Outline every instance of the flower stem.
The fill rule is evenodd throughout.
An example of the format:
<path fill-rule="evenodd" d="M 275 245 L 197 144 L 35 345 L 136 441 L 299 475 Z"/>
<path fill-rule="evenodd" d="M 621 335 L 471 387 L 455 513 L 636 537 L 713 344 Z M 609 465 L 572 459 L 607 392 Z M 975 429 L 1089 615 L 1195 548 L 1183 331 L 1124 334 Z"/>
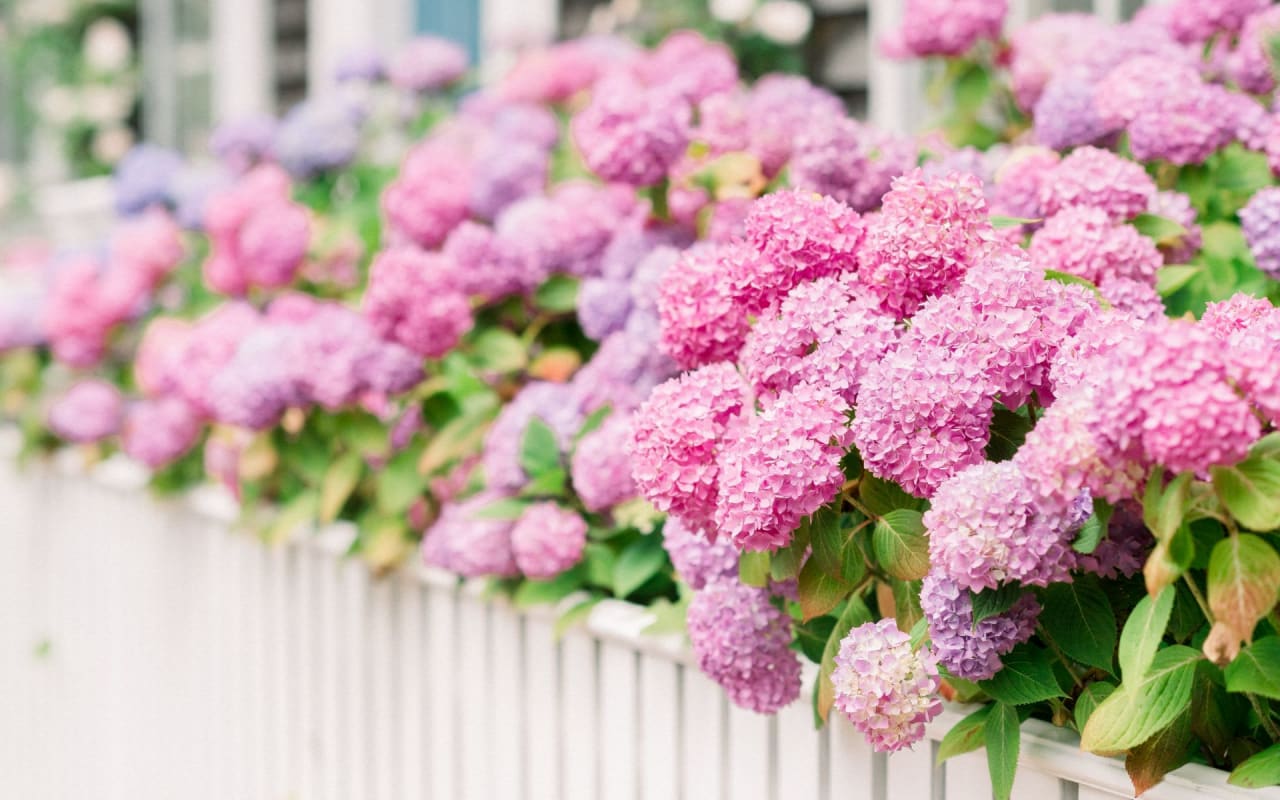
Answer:
<path fill-rule="evenodd" d="M 1182 577 L 1200 608 L 1207 621 L 1212 624 L 1214 620 L 1212 612 L 1198 586 L 1195 582 L 1189 575 L 1184 573 Z"/>
<path fill-rule="evenodd" d="M 1280 730 L 1272 719 L 1270 711 L 1258 696 L 1253 693 L 1245 693 L 1265 730 L 1274 742 L 1280 742 Z"/>
<path fill-rule="evenodd" d="M 1085 687 L 1081 678 L 1057 644 L 1048 634 L 1042 626 L 1037 626 L 1037 631 L 1041 637 L 1064 667 L 1070 676 L 1076 689 L 1081 690 Z"/>

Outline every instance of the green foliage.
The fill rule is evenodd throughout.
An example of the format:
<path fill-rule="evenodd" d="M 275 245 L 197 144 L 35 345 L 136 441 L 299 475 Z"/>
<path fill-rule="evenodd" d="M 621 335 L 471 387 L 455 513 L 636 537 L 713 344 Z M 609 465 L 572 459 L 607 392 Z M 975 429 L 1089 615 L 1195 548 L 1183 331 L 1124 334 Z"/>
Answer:
<path fill-rule="evenodd" d="M 1249 693 L 1280 701 L 1280 636 L 1266 636 L 1240 651 L 1238 655 L 1224 670 L 1226 688 L 1232 692 Z"/>
<path fill-rule="evenodd" d="M 652 534 L 638 537 L 619 554 L 613 573 L 612 586 L 614 594 L 620 598 L 628 597 L 660 573 L 667 561 L 660 536 Z"/>
<path fill-rule="evenodd" d="M 1112 753 L 1127 750 L 1142 744 L 1169 725 L 1189 709 L 1196 662 L 1203 658 L 1196 650 L 1180 645 L 1174 645 L 1157 652 L 1147 670 L 1137 674 L 1126 670 L 1123 683 L 1094 710 L 1082 732 L 1082 748 L 1093 752 Z"/>
<path fill-rule="evenodd" d="M 1280 742 L 1247 759 L 1232 771 L 1228 780 L 1230 784 L 1246 788 L 1257 788 L 1280 785 Z"/>
<path fill-rule="evenodd" d="M 884 515 L 876 522 L 872 538 L 872 548 L 878 563 L 890 576 L 903 580 L 919 580 L 927 574 L 929 567 L 928 540 L 925 533 L 921 512 L 909 509 L 896 509 Z"/>
<path fill-rule="evenodd" d="M 1002 702 L 997 702 L 987 717 L 983 726 L 984 739 L 987 747 L 988 765 L 995 800 L 1010 800 L 1016 770 L 1021 739 L 1019 714 L 1016 707 Z"/>
<path fill-rule="evenodd" d="M 1121 674 L 1125 679 L 1137 679 L 1147 672 L 1155 656 L 1172 612 L 1175 591 L 1166 589 L 1154 598 L 1144 596 L 1130 614 L 1120 635 L 1118 656 Z"/>
<path fill-rule="evenodd" d="M 1043 608 L 1039 621 L 1047 634 L 1066 655 L 1085 665 L 1096 667 L 1108 673 L 1113 673 L 1113 657 L 1117 640 L 1117 624 L 1109 599 L 1099 586 L 1096 577 L 1089 575 L 1080 575 L 1071 583 L 1052 584 L 1043 594 L 1041 600 Z"/>
<path fill-rule="evenodd" d="M 999 702 L 1011 705 L 1025 705 L 1065 696 L 1055 676 L 1048 651 L 1031 643 L 1024 643 L 1016 647 L 1002 659 L 1004 666 L 992 679 L 977 682 L 986 693 Z"/>
<path fill-rule="evenodd" d="M 940 764 L 950 758 L 977 750 L 986 744 L 985 723 L 997 706 L 993 705 L 983 705 L 952 726 L 939 744 L 936 760 Z"/>

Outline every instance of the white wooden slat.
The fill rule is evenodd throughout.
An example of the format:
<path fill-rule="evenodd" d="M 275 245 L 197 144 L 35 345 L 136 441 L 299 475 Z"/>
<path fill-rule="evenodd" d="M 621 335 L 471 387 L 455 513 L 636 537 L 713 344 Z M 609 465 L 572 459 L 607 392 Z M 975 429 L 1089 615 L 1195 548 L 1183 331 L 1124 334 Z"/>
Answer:
<path fill-rule="evenodd" d="M 726 702 L 722 690 L 694 667 L 681 667 L 681 691 L 683 731 L 681 781 L 683 798 L 716 800 L 729 796 L 726 783 L 727 717 Z"/>
<path fill-rule="evenodd" d="M 492 688 L 489 676 L 491 667 L 488 650 L 488 606 L 475 593 L 478 585 L 467 586 L 460 601 L 458 620 L 458 663 L 454 678 L 461 704 L 455 717 L 462 750 L 460 759 L 462 774 L 460 800 L 486 800 L 494 795 L 493 773 L 489 753 L 486 708 Z"/>
<path fill-rule="evenodd" d="M 991 796 L 992 788 L 985 750 L 980 750 L 951 758 L 943 765 L 945 773 L 948 796 L 956 798 L 965 797 L 986 798 Z M 1058 800 L 1056 792 L 1052 795 L 1040 796 L 1040 800 Z"/>
<path fill-rule="evenodd" d="M 268 711 L 265 730 L 266 746 L 263 753 L 267 768 L 267 787 L 270 797 L 287 797 L 292 787 L 291 773 L 289 716 L 290 706 L 289 686 L 292 681 L 288 673 L 290 638 L 293 629 L 289 619 L 288 599 L 292 574 L 289 569 L 287 544 L 276 544 L 262 548 L 264 563 L 264 579 L 265 653 L 267 669 L 267 682 L 264 694 L 264 704 Z"/>
<path fill-rule="evenodd" d="M 876 786 L 876 758 L 865 738 L 837 711 L 833 710 L 827 720 L 831 738 L 828 765 L 830 797 L 853 797 L 882 798 L 884 786 Z"/>
<path fill-rule="evenodd" d="M 351 800 L 368 800 L 371 786 L 368 720 L 369 683 L 366 668 L 367 647 L 366 610 L 370 581 L 367 566 L 358 559 L 344 559 L 341 566 L 341 610 L 342 696 L 340 716 L 344 730 L 344 742 L 339 761 L 340 785 L 344 798 Z"/>
<path fill-rule="evenodd" d="M 267 637 L 265 605 L 266 597 L 266 561 L 262 542 L 255 536 L 244 536 L 241 542 L 242 557 L 247 567 L 242 617 L 249 640 L 247 661 L 248 673 L 245 722 L 245 740 L 247 747 L 243 757 L 249 770 L 253 797 L 267 797 L 270 793 L 267 759 L 267 728 L 270 715 L 268 694 L 269 651 Z"/>
<path fill-rule="evenodd" d="M 599 753 L 597 652 L 598 642 L 582 630 L 571 630 L 565 634 L 561 644 L 560 717 L 564 734 L 560 753 L 563 800 L 595 800 L 599 795 Z"/>
<path fill-rule="evenodd" d="M 600 797 L 604 800 L 636 800 L 639 794 L 638 765 L 638 741 L 639 719 L 637 704 L 640 686 L 638 678 L 637 651 L 620 643 L 606 642 L 601 645 L 600 653 L 599 692 L 600 702 L 601 790 Z"/>
<path fill-rule="evenodd" d="M 683 733 L 681 727 L 680 666 L 671 660 L 651 654 L 642 654 L 640 660 L 640 739 L 639 762 L 643 767 L 641 779 L 641 797 L 645 800 L 668 800 L 679 796 L 680 775 L 679 771 Z"/>
<path fill-rule="evenodd" d="M 487 716 L 486 724 L 490 733 L 488 743 L 491 755 L 490 768 L 493 774 L 493 796 L 521 800 L 525 795 L 523 743 L 527 735 L 525 718 L 521 701 L 526 689 L 521 661 L 523 651 L 522 619 L 507 603 L 495 603 L 491 609 L 489 628 L 490 692 L 483 709 Z M 532 691 L 540 691 L 542 687 L 532 685 Z"/>
<path fill-rule="evenodd" d="M 938 800 L 944 796 L 941 792 L 945 778 L 942 768 L 935 766 L 932 743 L 927 740 L 916 745 L 914 749 L 901 751 L 886 757 L 886 798 L 907 797 Z"/>
<path fill-rule="evenodd" d="M 1057 777 L 1045 774 L 1024 763 L 1020 763 L 1015 778 L 1012 795 L 1019 798 L 1025 797 L 1041 800 L 1067 800 L 1072 796 L 1072 789 Z M 985 764 L 985 754 L 983 760 Z"/>
<path fill-rule="evenodd" d="M 432 584 L 428 590 L 427 608 L 428 632 L 426 644 L 427 662 L 425 674 L 428 690 L 427 704 L 429 724 L 428 743 L 425 749 L 430 768 L 429 797 L 458 798 L 458 769 L 459 743 L 456 726 L 459 712 L 456 661 L 458 657 L 457 638 L 457 589 L 450 586 Z"/>
<path fill-rule="evenodd" d="M 799 699 L 778 712 L 777 719 L 776 759 L 776 772 L 780 779 L 777 797 L 797 797 L 820 798 L 822 789 L 822 771 L 825 758 L 826 734 L 814 729 L 810 687 L 806 686 Z"/>
<path fill-rule="evenodd" d="M 728 797 L 734 800 L 768 800 L 771 796 L 772 783 L 771 768 L 771 718 L 730 704 L 728 716 Z"/>
<path fill-rule="evenodd" d="M 319 568 L 313 542 L 307 542 L 296 548 L 292 554 L 296 562 L 296 579 L 293 587 L 294 596 L 291 602 L 293 613 L 292 619 L 298 633 L 297 660 L 292 666 L 293 684 L 296 689 L 294 717 L 296 721 L 295 740 L 290 744 L 298 776 L 294 782 L 298 798 L 321 797 L 322 773 L 322 730 L 320 722 L 320 683 L 318 679 L 322 638 L 323 610 L 319 601 Z"/>
<path fill-rule="evenodd" d="M 319 645 L 320 657 L 317 663 L 319 703 L 319 743 L 320 775 L 318 796 L 324 800 L 343 800 L 340 755 L 346 744 L 344 722 L 342 715 L 342 695 L 345 677 L 342 670 L 342 619 L 341 566 L 334 561 L 331 553 L 319 547 L 313 551 L 317 575 L 318 603 L 321 610 L 319 622 Z"/>
<path fill-rule="evenodd" d="M 372 782 L 370 795 L 373 800 L 398 800 L 394 784 L 398 774 L 395 752 L 397 741 L 397 718 L 395 697 L 397 652 L 395 637 L 395 606 L 393 602 L 393 579 L 374 579 L 368 591 L 369 595 L 366 626 L 368 635 L 366 680 L 370 696 L 368 723 L 370 757 L 368 761 Z"/>
<path fill-rule="evenodd" d="M 425 626 L 423 603 L 426 590 L 411 574 L 398 576 L 394 584 L 395 626 L 394 634 L 397 646 L 394 694 L 398 724 L 395 743 L 398 755 L 396 784 L 399 797 L 418 798 L 425 796 L 428 761 L 426 750 L 426 732 L 427 714 L 424 665 L 426 648 L 424 636 Z"/>
<path fill-rule="evenodd" d="M 525 765 L 527 800 L 558 800 L 562 796 L 561 789 L 558 749 L 564 736 L 559 724 L 560 700 L 559 647 L 554 635 L 552 621 L 545 615 L 529 615 L 525 621 L 523 665 L 526 689 L 523 693 L 525 728 Z"/>
<path fill-rule="evenodd" d="M 1080 786 L 1077 795 L 1077 800 L 1116 800 L 1127 797 L 1125 795 L 1113 793 L 1107 791 L 1086 786 Z"/>

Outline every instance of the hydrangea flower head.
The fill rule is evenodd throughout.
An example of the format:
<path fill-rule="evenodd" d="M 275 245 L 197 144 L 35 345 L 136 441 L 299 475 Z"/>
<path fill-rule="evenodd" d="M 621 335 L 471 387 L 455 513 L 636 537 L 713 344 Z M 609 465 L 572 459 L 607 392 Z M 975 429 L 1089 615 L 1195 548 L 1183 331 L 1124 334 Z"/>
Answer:
<path fill-rule="evenodd" d="M 359 117 L 348 103 L 336 96 L 307 100 L 290 110 L 276 130 L 272 146 L 276 160 L 295 178 L 305 179 L 345 166 L 355 158 L 360 142 Z"/>
<path fill-rule="evenodd" d="M 1095 97 L 1095 87 L 1093 83 L 1074 73 L 1064 72 L 1051 79 L 1039 95 L 1033 109 L 1033 124 L 1034 138 L 1037 144 L 1058 150 L 1097 143 L 1116 131 L 1115 126 L 1109 126 L 1098 113 Z"/>
<path fill-rule="evenodd" d="M 444 242 L 450 231 L 468 217 L 471 200 L 472 170 L 469 155 L 450 143 L 428 139 L 411 150 L 401 166 L 399 174 L 382 192 L 381 205 L 390 233 L 403 242 L 410 242 L 424 248 L 434 248 Z"/>
<path fill-rule="evenodd" d="M 710 540 L 699 531 L 688 526 L 678 516 L 669 516 L 663 526 L 664 546 L 677 573 L 693 590 L 700 590 L 712 582 L 723 580 L 736 581 L 739 570 L 739 554 L 737 549 L 728 539 Z"/>
<path fill-rule="evenodd" d="M 688 103 L 696 104 L 715 94 L 731 91 L 738 85 L 738 68 L 731 51 L 725 44 L 708 40 L 693 30 L 680 30 L 670 34 L 655 48 L 634 62 L 634 72 L 646 86 L 660 87 L 671 96 L 682 98 Z"/>
<path fill-rule="evenodd" d="M 695 370 L 658 386 L 635 415 L 632 445 L 633 477 L 642 494 L 659 509 L 676 515 L 692 526 L 707 527 L 714 515 L 719 484 L 718 456 L 729 425 L 744 412 L 749 401 L 747 387 L 731 363 L 718 363 Z"/>
<path fill-rule="evenodd" d="M 485 438 L 483 458 L 486 479 L 489 486 L 514 491 L 522 487 L 528 479 L 521 464 L 520 456 L 526 432 L 531 421 L 536 418 L 548 426 L 555 434 L 562 451 L 566 450 L 582 424 L 583 416 L 575 387 L 569 384 L 545 382 L 533 382 L 526 385 L 501 411 Z"/>
<path fill-rule="evenodd" d="M 843 115 L 826 115 L 803 121 L 791 134 L 793 145 L 789 167 L 789 182 L 798 189 L 826 195 L 847 204 L 857 211 L 866 212 L 878 207 L 884 194 L 890 190 L 892 180 L 910 170 L 916 163 L 916 149 L 910 141 L 892 136 Z"/>
<path fill-rule="evenodd" d="M 145 400 L 131 407 L 125 416 L 121 437 L 123 452 L 151 469 L 158 469 L 175 461 L 193 448 L 199 437 L 202 425 L 200 418 L 186 402 L 174 395 L 152 400 Z"/>
<path fill-rule="evenodd" d="M 587 166 L 604 180 L 619 182 L 634 186 L 649 186 L 659 183 L 685 152 L 690 136 L 690 107 L 665 91 L 645 88 L 627 80 L 606 80 L 596 86 L 591 103 L 574 117 L 572 124 L 573 138 Z"/>
<path fill-rule="evenodd" d="M 511 544 L 517 566 L 525 576 L 537 580 L 550 579 L 570 568 L 581 560 L 586 541 L 587 523 L 578 513 L 551 502 L 538 502 L 528 506 L 511 529 Z"/>
<path fill-rule="evenodd" d="M 242 296 L 252 287 L 280 288 L 291 282 L 304 262 L 310 238 L 310 218 L 305 208 L 290 199 L 289 179 L 282 170 L 272 165 L 264 165 L 256 168 L 227 189 L 211 196 L 206 207 L 205 226 L 211 245 L 210 254 L 204 265 L 205 282 L 215 291 L 232 296 Z"/>
<path fill-rule="evenodd" d="M 1264 11 L 1270 6 L 1270 0 L 1176 0 L 1167 11 L 1166 20 L 1170 31 L 1180 42 L 1193 43 L 1205 42 L 1218 33 L 1232 34 L 1240 31 L 1249 17 Z"/>
<path fill-rule="evenodd" d="M 272 157 L 274 141 L 277 133 L 277 121 L 271 116 L 263 114 L 246 116 L 229 120 L 217 126 L 209 137 L 209 150 L 232 174 L 243 174 L 257 164 Z"/>
<path fill-rule="evenodd" d="M 788 545 L 799 522 L 837 495 L 845 479 L 840 463 L 851 441 L 847 415 L 848 403 L 826 387 L 802 383 L 778 395 L 757 415 L 752 415 L 728 434 L 718 459 L 719 471 L 718 492 L 714 519 L 717 531 L 731 538 L 739 548 L 750 550 L 773 550 Z"/>
<path fill-rule="evenodd" d="M 706 245 L 685 250 L 661 279 L 658 290 L 662 349 L 683 367 L 689 368 L 735 357 L 742 346 L 749 328 L 747 305 L 737 296 L 737 286 L 747 283 L 744 276 L 752 274 L 763 259 L 755 249 L 741 241 L 722 245 Z"/>
<path fill-rule="evenodd" d="M 406 44 L 394 56 L 387 67 L 387 76 L 391 83 L 401 89 L 416 93 L 426 93 L 440 90 L 452 84 L 466 72 L 468 61 L 467 53 L 462 47 L 448 40 L 433 36 L 419 36 Z"/>
<path fill-rule="evenodd" d="M 845 714 L 877 752 L 891 752 L 910 747 L 925 737 L 925 724 L 942 712 L 942 702 L 937 693 L 941 684 L 934 657 L 928 648 L 913 652 L 909 636 L 898 629 L 893 619 L 885 619 L 878 622 L 869 622 L 851 630 L 841 642 L 832 679 L 835 692 L 835 707 Z"/>
<path fill-rule="evenodd" d="M 1237 46 L 1232 55 L 1230 69 L 1233 78 L 1242 89 L 1253 94 L 1267 94 L 1276 87 L 1272 55 L 1272 42 L 1280 33 L 1280 9 L 1269 7 L 1248 17 L 1243 25 Z"/>
<path fill-rule="evenodd" d="M 902 27 L 885 46 L 892 55 L 899 56 L 959 56 L 964 54 L 979 41 L 998 38 L 1008 9 L 1008 0 L 905 0 Z"/>
<path fill-rule="evenodd" d="M 806 131 L 832 124 L 845 117 L 844 107 L 838 97 L 824 89 L 815 86 L 802 76 L 771 74 L 763 77 L 753 85 L 746 102 L 746 114 L 748 129 L 748 149 L 760 160 L 762 169 L 768 177 L 777 174 L 792 157 L 797 131 Z M 798 185 L 793 173 L 792 181 Z"/>
<path fill-rule="evenodd" d="M 1101 209 L 1114 221 L 1125 221 L 1145 211 L 1156 191 L 1155 184 L 1139 164 L 1124 159 L 1108 151 L 1093 147 L 1081 147 L 1067 156 L 1050 172 L 1041 188 L 1040 198 L 1044 214 L 1051 215 L 1070 206 L 1090 206 Z"/>
<path fill-rule="evenodd" d="M 1038 220 L 1044 217 L 1039 197 L 1040 188 L 1049 172 L 1060 162 L 1061 156 L 1053 150 L 1043 147 L 1028 146 L 1015 149 L 997 170 L 991 200 L 992 212 L 1016 218 Z"/>
<path fill-rule="evenodd" d="M 118 432 L 124 417 L 124 401 L 118 389 L 106 381 L 95 379 L 85 379 L 74 384 L 50 406 L 47 418 L 48 429 L 60 438 L 72 443 L 89 443 L 98 441 Z"/>
<path fill-rule="evenodd" d="M 753 302 L 754 307 L 766 306 L 799 282 L 856 270 L 859 249 L 865 234 L 864 227 L 857 213 L 841 202 L 805 191 L 793 190 L 771 193 L 753 202 L 744 221 L 744 238 L 787 280 L 776 294 L 772 287 L 762 287 L 757 290 L 768 298 Z"/>
<path fill-rule="evenodd" d="M 1027 111 L 1033 109 L 1046 85 L 1065 65 L 1078 60 L 1108 34 L 1109 29 L 1105 22 L 1095 15 L 1083 13 L 1047 13 L 1016 28 L 1010 36 L 1011 59 L 1010 68 L 1014 94 L 1020 107 Z"/>
<path fill-rule="evenodd" d="M 1156 271 L 1163 265 L 1164 260 L 1155 243 L 1129 224 L 1115 224 L 1103 209 L 1087 206 L 1068 207 L 1049 217 L 1042 228 L 1033 235 L 1030 248 L 1032 263 L 1040 269 L 1059 271 L 1085 278 L 1096 285 L 1113 279 L 1127 279 L 1154 285 Z"/>
<path fill-rule="evenodd" d="M 1167 264 L 1181 264 L 1189 262 L 1202 247 L 1203 239 L 1196 211 L 1187 195 L 1176 191 L 1161 191 L 1153 195 L 1148 209 L 1148 213 L 1168 219 L 1182 226 L 1185 232 L 1173 242 L 1161 242 L 1159 246 Z"/>
<path fill-rule="evenodd" d="M 629 415 L 615 411 L 595 430 L 585 435 L 578 441 L 571 460 L 571 473 L 574 489 L 586 510 L 593 512 L 602 512 L 637 495 L 637 490 L 631 475 L 631 458 L 627 449 L 632 436 L 632 425 Z"/>
<path fill-rule="evenodd" d="M 967 680 L 985 680 L 994 676 L 1003 666 L 1001 657 L 1031 637 L 1041 609 L 1033 594 L 1028 592 L 1021 596 L 1008 611 L 988 617 L 974 624 L 972 595 L 954 581 L 932 572 L 923 581 L 920 596 L 921 606 L 929 626 L 930 640 L 939 662 L 954 676 Z"/>
<path fill-rule="evenodd" d="M 182 157 L 176 152 L 156 145 L 143 143 L 134 147 L 117 164 L 113 175 L 112 184 L 117 212 L 126 216 L 139 213 L 153 206 L 166 204 L 169 200 L 169 192 L 172 180 L 182 167 L 183 163 Z"/>
<path fill-rule="evenodd" d="M 473 326 L 469 299 L 457 288 L 456 267 L 447 257 L 437 253 L 426 253 L 407 246 L 384 251 L 376 257 L 371 267 L 369 285 L 363 301 L 363 312 L 379 334 L 408 348 L 419 355 L 430 358 L 442 356 L 456 345 L 460 337 Z"/>
<path fill-rule="evenodd" d="M 425 532 L 422 544 L 422 554 L 426 565 L 442 568 L 466 577 L 496 576 L 501 577 L 512 577 L 519 574 L 512 547 L 513 521 L 486 517 L 481 513 L 488 506 L 505 498 L 496 492 L 484 492 L 460 502 L 446 504 L 434 524 Z"/>
<path fill-rule="evenodd" d="M 1273 278 L 1280 279 L 1280 187 L 1267 187 L 1252 195 L 1247 205 L 1239 213 L 1243 232 L 1257 267 Z"/>
<path fill-rule="evenodd" d="M 687 624 L 691 645 L 701 671 L 724 688 L 733 704 L 763 714 L 772 713 L 794 701 L 799 696 L 801 665 L 796 653 L 789 648 L 792 636 L 790 616 L 772 605 L 768 590 L 743 585 L 731 578 L 710 582 L 696 593 L 688 609 Z"/>

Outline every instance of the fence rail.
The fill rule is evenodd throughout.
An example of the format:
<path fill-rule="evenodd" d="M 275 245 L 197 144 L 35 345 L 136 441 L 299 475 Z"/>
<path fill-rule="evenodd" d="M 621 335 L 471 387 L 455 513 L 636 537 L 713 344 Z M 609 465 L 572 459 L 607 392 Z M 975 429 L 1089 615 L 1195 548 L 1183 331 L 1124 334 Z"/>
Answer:
<path fill-rule="evenodd" d="M 136 470 L 110 462 L 86 477 L 71 457 L 19 471 L 10 454 L 0 454 L 0 760 L 4 797 L 49 799 L 398 800 L 413 798 L 550 800 L 920 798 L 967 800 L 991 796 L 983 755 L 974 753 L 934 766 L 935 743 L 960 713 L 952 708 L 930 730 L 931 741 L 893 758 L 873 754 L 843 719 L 816 733 L 805 701 L 770 719 L 737 709 L 692 664 L 680 640 L 643 636 L 644 610 L 616 602 L 599 605 L 587 624 L 557 639 L 549 611 L 521 612 L 439 572 L 415 570 L 379 579 L 343 556 L 350 533 L 340 526 L 271 547 L 233 529 L 230 502 L 212 491 L 178 501 L 157 501 L 143 494 Z M 1121 763 L 1082 755 L 1065 733 L 1033 721 L 1027 725 L 1015 797 L 1093 800 L 1128 795 Z M 1235 797 L 1218 772 L 1186 767 L 1148 796 L 1154 798 Z"/>

